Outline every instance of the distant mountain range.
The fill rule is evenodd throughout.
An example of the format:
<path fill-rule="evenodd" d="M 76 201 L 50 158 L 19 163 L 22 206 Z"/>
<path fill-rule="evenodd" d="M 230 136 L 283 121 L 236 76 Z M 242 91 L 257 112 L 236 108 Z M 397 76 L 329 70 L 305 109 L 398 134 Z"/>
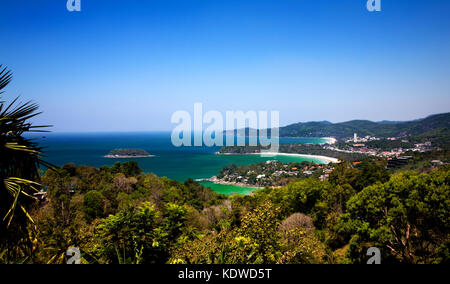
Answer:
<path fill-rule="evenodd" d="M 443 143 L 447 144 L 450 140 L 450 113 L 430 115 L 426 118 L 403 122 L 399 121 L 386 121 L 374 122 L 366 120 L 356 120 L 339 123 L 332 123 L 328 121 L 297 123 L 282 127 L 279 130 L 280 137 L 334 137 L 339 139 L 351 137 L 356 133 L 360 137 L 364 137 L 369 135 L 381 138 L 396 137 L 414 137 L 413 141 L 420 141 L 426 139 L 430 139 L 434 140 L 439 139 Z M 245 132 L 248 136 L 248 127 Z M 238 133 L 235 129 L 234 134 Z"/>
<path fill-rule="evenodd" d="M 366 120 L 356 120 L 339 123 L 331 123 L 326 121 L 318 122 L 310 122 L 293 124 L 280 128 L 280 137 L 328 137 L 332 136 L 338 138 L 352 137 L 355 132 L 360 138 L 368 135 L 383 138 L 389 137 L 412 136 L 425 135 L 431 132 L 448 132 L 450 124 L 450 113 L 434 115 L 421 119 L 406 122 L 388 121 L 374 122 Z"/>

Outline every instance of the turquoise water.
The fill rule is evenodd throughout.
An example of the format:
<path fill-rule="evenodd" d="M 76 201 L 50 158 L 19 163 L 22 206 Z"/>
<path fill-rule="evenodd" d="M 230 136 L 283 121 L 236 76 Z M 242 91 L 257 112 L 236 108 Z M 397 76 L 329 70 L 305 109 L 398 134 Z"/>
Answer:
<path fill-rule="evenodd" d="M 238 194 L 243 195 L 247 195 L 259 189 L 260 188 L 252 187 L 243 187 L 231 185 L 226 185 L 216 184 L 209 182 L 201 181 L 199 183 L 206 187 L 208 187 L 218 193 L 228 195 Z"/>
<path fill-rule="evenodd" d="M 40 145 L 46 147 L 45 160 L 57 166 L 61 166 L 68 163 L 98 167 L 105 165 L 112 166 L 116 161 L 125 162 L 133 159 L 110 159 L 102 157 L 111 150 L 117 148 L 135 148 L 144 149 L 155 157 L 134 159 L 145 172 L 167 177 L 182 182 L 190 178 L 195 179 L 209 178 L 216 175 L 223 166 L 231 164 L 246 165 L 271 160 L 279 160 L 283 162 L 294 162 L 309 161 L 322 162 L 318 160 L 296 157 L 278 156 L 270 158 L 263 158 L 257 155 L 215 155 L 221 147 L 174 147 L 171 143 L 169 132 L 152 132 L 148 133 L 55 133 L 45 134 L 45 139 L 38 139 Z M 230 186 L 213 185 L 208 182 L 203 185 L 210 185 L 212 189 L 218 192 L 228 194 L 232 192 L 246 194 L 255 189 Z M 313 138 L 280 138 L 280 144 L 293 143 L 324 143 L 325 139 Z"/>

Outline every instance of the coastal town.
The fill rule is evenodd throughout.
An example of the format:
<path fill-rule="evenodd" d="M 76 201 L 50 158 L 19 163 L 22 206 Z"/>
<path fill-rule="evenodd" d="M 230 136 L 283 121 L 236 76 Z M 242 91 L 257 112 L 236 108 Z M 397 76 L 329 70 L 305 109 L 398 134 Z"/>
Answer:
<path fill-rule="evenodd" d="M 345 153 L 361 154 L 385 158 L 396 158 L 408 152 L 425 152 L 435 150 L 433 149 L 439 150 L 439 147 L 433 147 L 432 142 L 428 141 L 421 143 L 413 143 L 406 137 L 397 137 L 379 138 L 371 136 L 359 137 L 356 132 L 353 137 L 344 140 L 344 142 L 336 143 L 332 145 L 328 144 L 323 147 L 328 150 Z"/>
<path fill-rule="evenodd" d="M 328 178 L 333 169 L 333 164 L 318 164 L 313 162 L 289 163 L 285 163 L 275 160 L 270 160 L 265 162 L 246 166 L 244 165 L 239 166 L 234 164 L 229 166 L 223 167 L 219 174 L 209 179 L 204 180 L 219 184 L 255 187 L 276 187 L 286 185 L 292 180 L 313 177 L 323 180 L 329 179 Z"/>
<path fill-rule="evenodd" d="M 204 180 L 218 184 L 265 188 L 263 187 L 277 187 L 285 185 L 295 179 L 314 178 L 324 181 L 328 179 L 335 166 L 343 161 L 347 161 L 350 167 L 357 167 L 365 161 L 377 161 L 390 171 L 405 168 L 411 163 L 421 164 L 423 168 L 435 169 L 448 164 L 448 152 L 436 146 L 430 140 L 422 143 L 414 143 L 406 137 L 396 137 L 380 138 L 372 136 L 358 137 L 357 132 L 352 137 L 339 140 L 333 138 L 327 143 L 319 145 L 309 144 L 290 144 L 280 145 L 280 155 L 295 155 L 306 158 L 322 158 L 323 162 L 314 163 L 305 161 L 300 163 L 285 163 L 275 160 L 270 160 L 262 163 L 245 166 L 241 165 L 231 165 L 222 168 L 218 175 Z M 217 153 L 223 155 L 257 155 L 261 153 L 261 147 L 241 146 L 243 147 L 224 147 Z M 436 157 L 443 156 L 442 160 Z"/>

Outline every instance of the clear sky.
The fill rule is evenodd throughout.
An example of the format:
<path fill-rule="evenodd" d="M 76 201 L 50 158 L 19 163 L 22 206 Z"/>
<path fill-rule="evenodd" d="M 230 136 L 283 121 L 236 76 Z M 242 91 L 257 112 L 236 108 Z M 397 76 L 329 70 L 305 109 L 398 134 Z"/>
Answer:
<path fill-rule="evenodd" d="M 355 119 L 384 120 L 407 120 L 450 111 L 450 0 L 382 0 L 382 12 L 368 13 L 365 0 L 153 0 L 82 0 L 82 11 L 69 13 L 66 9 L 66 0 L 0 0 L 0 18 L 2 41 L 0 48 L 0 62 L 14 71 L 15 77 L 7 92 L 9 99 L 18 95 L 24 100 L 31 99 L 39 103 L 44 114 L 36 122 L 55 125 L 53 131 L 129 131 L 170 130 L 175 126 L 170 123 L 171 114 L 179 109 L 193 112 L 193 103 L 202 102 L 205 110 L 256 110 L 279 110 L 282 125 L 302 121 L 326 120 L 337 122 Z"/>

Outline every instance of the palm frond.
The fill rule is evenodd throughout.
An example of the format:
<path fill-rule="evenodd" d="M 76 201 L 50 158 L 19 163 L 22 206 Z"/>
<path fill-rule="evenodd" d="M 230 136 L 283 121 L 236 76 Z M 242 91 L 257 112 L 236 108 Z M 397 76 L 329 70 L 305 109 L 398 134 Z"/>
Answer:
<path fill-rule="evenodd" d="M 7 252 L 7 258 L 16 259 L 21 256 L 28 255 L 33 246 L 33 242 L 30 238 L 30 230 L 35 230 L 34 222 L 27 209 L 36 198 L 32 194 L 40 189 L 40 184 L 33 180 L 39 180 L 39 167 L 43 165 L 50 168 L 54 166 L 41 160 L 41 154 L 44 148 L 38 146 L 34 140 L 23 136 L 30 132 L 49 132 L 42 129 L 49 126 L 34 126 L 29 120 L 40 114 L 38 104 L 28 101 L 23 103 L 18 96 L 9 103 L 0 100 L 0 232 L 0 251 L 4 248 L 15 248 Z M 13 77 L 11 72 L 0 65 L 0 96 L 4 89 L 11 81 Z"/>
<path fill-rule="evenodd" d="M 32 181 L 21 178 L 12 177 L 4 180 L 5 187 L 9 193 L 14 199 L 14 201 L 8 211 L 6 215 L 4 216 L 3 221 L 7 221 L 5 220 L 8 219 L 7 226 L 8 228 L 13 218 L 13 214 L 18 204 L 22 210 L 29 220 L 33 223 L 35 223 L 31 217 L 22 205 L 20 204 L 19 199 L 20 196 L 23 195 L 30 198 L 35 198 L 31 194 L 27 193 L 27 190 L 30 189 L 38 193 L 37 187 L 41 185 Z"/>
<path fill-rule="evenodd" d="M 23 145 L 18 145 L 20 144 L 13 142 L 15 143 L 7 143 L 5 144 L 5 148 L 6 148 L 17 151 L 22 151 L 27 152 L 31 154 L 35 154 L 36 155 L 40 153 L 40 151 L 35 149 L 32 149 L 27 146 Z"/>
<path fill-rule="evenodd" d="M 9 84 L 12 79 L 12 75 L 11 71 L 7 70 L 7 68 L 3 68 L 2 70 L 2 65 L 0 65 L 0 94 L 1 94 L 5 93 L 1 90 L 3 89 Z"/>

